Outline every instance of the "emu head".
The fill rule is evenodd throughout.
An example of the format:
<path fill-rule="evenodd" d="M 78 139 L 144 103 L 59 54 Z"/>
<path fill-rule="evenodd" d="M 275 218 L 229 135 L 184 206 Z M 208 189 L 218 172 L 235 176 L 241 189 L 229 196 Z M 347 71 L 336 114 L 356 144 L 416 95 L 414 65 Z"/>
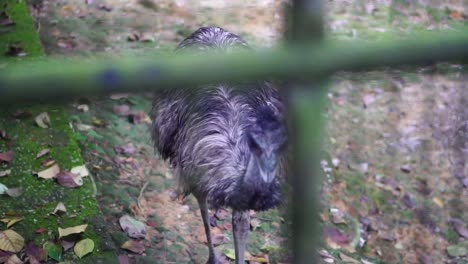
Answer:
<path fill-rule="evenodd" d="M 286 149 L 287 141 L 287 135 L 283 124 L 279 116 L 268 106 L 262 106 L 258 111 L 256 115 L 256 120 L 247 132 L 247 140 L 250 151 L 250 157 L 244 180 L 259 180 L 264 183 L 271 183 L 275 178 L 280 162 L 281 156 Z"/>

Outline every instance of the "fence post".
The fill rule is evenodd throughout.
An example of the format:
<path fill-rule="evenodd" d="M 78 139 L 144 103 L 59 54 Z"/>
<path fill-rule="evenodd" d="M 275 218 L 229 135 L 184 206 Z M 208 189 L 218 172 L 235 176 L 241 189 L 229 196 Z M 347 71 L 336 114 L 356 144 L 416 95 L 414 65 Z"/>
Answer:
<path fill-rule="evenodd" d="M 293 173 L 291 182 L 293 190 L 293 203 L 292 207 L 293 235 L 292 247 L 294 263 L 304 264 L 309 263 L 318 263 L 317 252 L 318 241 L 321 237 L 318 220 L 318 215 L 320 208 L 320 199 L 319 194 L 321 182 L 319 178 L 319 155 L 321 139 L 322 121 L 321 115 L 323 111 L 326 90 L 324 86 L 325 78 L 311 83 L 307 83 L 296 81 L 289 84 L 288 104 L 294 132 L 292 136 L 293 150 Z M 305 43 L 318 44 L 323 37 L 322 1 L 318 0 L 294 0 L 293 8 L 289 18 L 289 45 L 293 47 Z"/>

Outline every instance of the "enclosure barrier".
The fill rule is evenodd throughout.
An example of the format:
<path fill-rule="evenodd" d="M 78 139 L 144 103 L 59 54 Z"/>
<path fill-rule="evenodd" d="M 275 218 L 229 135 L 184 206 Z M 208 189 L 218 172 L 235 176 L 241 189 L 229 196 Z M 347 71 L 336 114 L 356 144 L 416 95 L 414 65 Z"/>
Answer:
<path fill-rule="evenodd" d="M 293 203 L 293 228 L 294 240 L 292 244 L 295 263 L 318 263 L 315 250 L 319 237 L 317 215 L 319 208 L 318 192 L 320 184 L 318 173 L 318 152 L 320 148 L 321 115 L 325 101 L 326 90 L 324 83 L 329 75 L 338 71 L 361 71 L 381 67 L 387 67 L 403 65 L 422 65 L 443 61 L 467 62 L 468 54 L 468 32 L 431 33 L 416 36 L 403 40 L 372 42 L 343 41 L 339 42 L 324 39 L 321 1 L 305 0 L 296 0 L 289 19 L 291 25 L 287 38 L 290 42 L 282 48 L 252 52 L 239 52 L 227 55 L 164 58 L 149 55 L 145 58 L 131 59 L 110 59 L 110 58 L 74 60 L 65 58 L 57 59 L 45 59 L 16 63 L 0 70 L 0 104 L 5 105 L 27 100 L 31 101 L 61 99 L 79 96 L 101 95 L 118 92 L 139 92 L 171 87 L 189 87 L 205 83 L 235 81 L 249 81 L 259 79 L 273 79 L 290 81 L 287 97 L 295 134 L 291 137 L 296 158 L 294 162 L 292 184 L 295 189 Z"/>

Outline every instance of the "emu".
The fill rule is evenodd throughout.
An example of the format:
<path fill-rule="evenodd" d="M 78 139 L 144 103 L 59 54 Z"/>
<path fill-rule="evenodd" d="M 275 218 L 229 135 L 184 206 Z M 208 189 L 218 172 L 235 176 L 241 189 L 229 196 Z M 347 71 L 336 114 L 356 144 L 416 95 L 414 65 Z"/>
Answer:
<path fill-rule="evenodd" d="M 249 210 L 267 210 L 278 205 L 281 201 L 280 182 L 285 150 L 287 143 L 287 136 L 284 120 L 284 107 L 278 91 L 272 84 L 266 81 L 259 81 L 249 84 L 229 84 L 223 83 L 190 89 L 166 89 L 155 96 L 152 113 L 152 137 L 155 147 L 162 157 L 170 162 L 178 182 L 178 194 L 184 197 L 192 193 L 198 202 L 203 220 L 209 251 L 208 263 L 219 263 L 212 243 L 208 213 L 208 208 L 216 209 L 224 207 L 232 208 L 232 218 L 236 263 L 244 263 L 245 246 L 250 224 Z M 234 49 L 249 49 L 248 45 L 242 38 L 219 27 L 204 27 L 199 29 L 179 44 L 175 51 L 180 55 L 187 51 L 195 51 L 202 55 L 208 52 L 229 52 Z"/>

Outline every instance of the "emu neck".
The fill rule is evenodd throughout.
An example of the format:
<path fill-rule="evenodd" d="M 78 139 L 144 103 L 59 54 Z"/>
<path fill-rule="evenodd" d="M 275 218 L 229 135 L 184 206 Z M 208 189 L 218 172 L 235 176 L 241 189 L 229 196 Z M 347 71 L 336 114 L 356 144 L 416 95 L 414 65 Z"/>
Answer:
<path fill-rule="evenodd" d="M 246 171 L 243 178 L 243 183 L 246 184 L 251 184 L 259 180 L 261 180 L 259 177 L 259 168 L 257 163 L 258 163 L 254 155 L 255 154 L 251 154 L 249 159 Z"/>

